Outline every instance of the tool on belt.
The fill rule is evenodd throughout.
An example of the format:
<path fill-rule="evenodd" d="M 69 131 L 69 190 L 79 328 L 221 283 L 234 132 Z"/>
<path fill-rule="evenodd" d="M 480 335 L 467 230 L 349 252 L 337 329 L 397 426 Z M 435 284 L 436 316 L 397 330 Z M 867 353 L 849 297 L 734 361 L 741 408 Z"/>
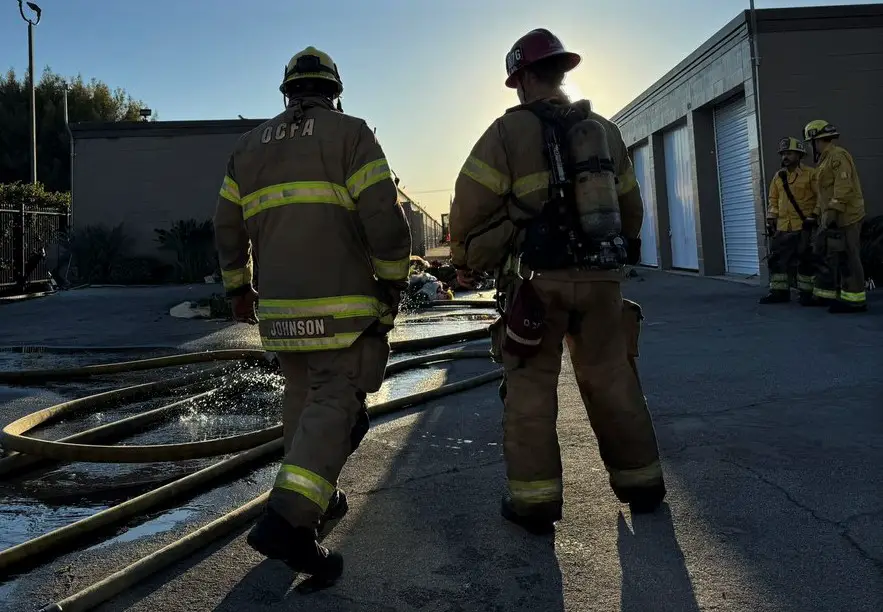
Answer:
<path fill-rule="evenodd" d="M 530 358 L 539 352 L 545 330 L 545 308 L 530 278 L 526 279 L 521 278 L 511 298 L 508 302 L 504 316 L 505 329 L 502 347 L 504 351 L 523 359 Z"/>

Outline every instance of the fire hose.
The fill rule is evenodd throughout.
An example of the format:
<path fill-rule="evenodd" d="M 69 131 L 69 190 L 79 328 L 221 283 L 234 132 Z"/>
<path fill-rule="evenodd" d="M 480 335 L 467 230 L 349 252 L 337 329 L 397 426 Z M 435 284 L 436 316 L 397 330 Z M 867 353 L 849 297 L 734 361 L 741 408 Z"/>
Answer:
<path fill-rule="evenodd" d="M 121 388 L 58 404 L 23 417 L 6 426 L 2 432 L 3 446 L 15 452 L 0 460 L 0 475 L 12 473 L 19 477 L 24 469 L 50 460 L 131 463 L 174 461 L 239 453 L 118 505 L 0 552 L 0 569 L 5 574 L 12 568 L 28 565 L 96 531 L 112 526 L 164 504 L 260 459 L 269 459 L 282 453 L 282 425 L 225 438 L 192 443 L 134 446 L 97 445 L 96 441 L 122 438 L 173 415 L 190 403 L 218 392 L 218 388 L 210 388 L 173 403 L 54 441 L 40 440 L 23 435 L 38 426 L 90 410 L 103 409 L 122 400 L 131 400 L 189 386 L 198 389 L 211 385 L 212 379 L 231 373 L 230 365 L 221 365 L 175 378 Z M 139 581 L 256 517 L 268 497 L 267 493 L 82 591 L 44 607 L 46 611 L 88 610 Z M 0 373 L 0 383 L 24 384 L 208 362 L 242 360 L 254 363 L 266 363 L 265 353 L 259 350 L 233 349 L 170 356 L 57 370 L 32 370 Z M 385 415 L 444 396 L 480 386 L 503 377 L 499 369 L 484 374 L 371 406 L 368 412 L 373 416 Z M 418 351 L 487 337 L 487 328 L 454 334 L 390 343 L 394 353 Z M 488 358 L 488 351 L 464 349 L 421 355 L 391 363 L 387 369 L 387 376 L 429 363 L 470 358 Z M 489 302 L 483 301 L 474 307 L 490 307 Z"/>

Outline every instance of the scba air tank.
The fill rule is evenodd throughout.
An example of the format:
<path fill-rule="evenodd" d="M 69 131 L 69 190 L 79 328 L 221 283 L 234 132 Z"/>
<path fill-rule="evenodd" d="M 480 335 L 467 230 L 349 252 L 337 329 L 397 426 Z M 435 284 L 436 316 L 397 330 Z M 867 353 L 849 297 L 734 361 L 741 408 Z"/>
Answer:
<path fill-rule="evenodd" d="M 567 141 L 570 163 L 574 170 L 574 197 L 581 227 L 587 236 L 594 239 L 604 239 L 621 233 L 621 218 L 616 186 L 613 163 L 604 126 L 596 120 L 586 119 L 575 124 L 567 133 Z"/>

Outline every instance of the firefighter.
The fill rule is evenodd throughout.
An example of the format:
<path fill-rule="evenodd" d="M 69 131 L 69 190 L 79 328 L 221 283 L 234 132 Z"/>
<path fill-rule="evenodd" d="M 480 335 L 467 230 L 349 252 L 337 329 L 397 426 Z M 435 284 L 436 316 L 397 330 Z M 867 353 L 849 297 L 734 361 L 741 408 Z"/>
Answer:
<path fill-rule="evenodd" d="M 804 127 L 804 140 L 812 143 L 814 158 L 817 163 L 814 185 L 817 195 L 817 204 L 813 217 L 820 222 L 820 231 L 816 243 L 816 251 L 819 262 L 813 294 L 820 303 L 827 304 L 831 313 L 854 313 L 867 311 L 864 273 L 861 258 L 861 225 L 865 215 L 865 206 L 859 176 L 852 156 L 836 142 L 840 135 L 836 127 L 824 120 L 813 120 Z"/>
<path fill-rule="evenodd" d="M 654 428 L 634 363 L 641 315 L 639 305 L 623 300 L 620 288 L 624 263 L 638 263 L 643 206 L 635 174 L 618 127 L 592 111 L 589 101 L 570 102 L 561 88 L 565 74 L 577 66 L 581 56 L 565 50 L 560 40 L 546 29 L 535 29 L 518 40 L 506 57 L 507 87 L 516 89 L 520 104 L 496 119 L 475 144 L 457 179 L 450 217 L 452 260 L 463 286 L 474 282 L 474 271 L 495 271 L 502 317 L 493 325 L 492 355 L 504 365 L 505 377 L 499 393 L 504 405 L 503 430 L 507 485 L 501 506 L 502 517 L 533 533 L 550 533 L 563 513 L 562 465 L 556 430 L 558 379 L 566 340 L 578 384 L 615 495 L 635 512 L 653 512 L 664 498 L 665 489 Z"/>
<path fill-rule="evenodd" d="M 787 137 L 779 140 L 778 151 L 782 158 L 782 167 L 777 173 L 770 186 L 767 216 L 767 231 L 771 237 L 770 252 L 768 263 L 770 282 L 769 293 L 758 301 L 762 304 L 786 303 L 790 301 L 790 288 L 796 283 L 802 305 L 813 305 L 814 262 L 812 250 L 813 230 L 816 224 L 813 218 L 816 200 L 812 182 L 814 171 L 802 163 L 806 150 L 803 142 L 795 138 Z"/>
<path fill-rule="evenodd" d="M 339 100 L 343 87 L 337 67 L 328 54 L 308 46 L 288 62 L 280 88 L 286 103 L 285 111 L 242 136 L 228 161 L 214 218 L 216 242 L 225 289 L 237 320 L 258 323 L 264 349 L 276 352 L 285 381 L 283 412 L 285 455 L 264 513 L 248 535 L 248 543 L 264 556 L 286 562 L 293 570 L 313 576 L 315 584 L 331 583 L 342 573 L 342 557 L 317 543 L 318 530 L 329 520 L 339 518 L 347 511 L 346 496 L 335 487 L 343 465 L 368 430 L 366 394 L 380 389 L 390 351 L 388 338 L 407 278 L 412 238 L 382 148 L 364 120 L 343 113 Z M 252 283 L 252 261 L 260 270 L 260 301 Z"/>

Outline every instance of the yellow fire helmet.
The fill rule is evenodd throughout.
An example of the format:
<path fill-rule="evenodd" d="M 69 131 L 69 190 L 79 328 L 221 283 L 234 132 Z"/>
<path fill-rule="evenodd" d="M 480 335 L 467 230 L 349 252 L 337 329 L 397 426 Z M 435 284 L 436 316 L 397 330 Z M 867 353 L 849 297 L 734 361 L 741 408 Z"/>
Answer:
<path fill-rule="evenodd" d="M 793 137 L 785 137 L 780 140 L 778 144 L 778 153 L 780 154 L 789 151 L 793 151 L 805 156 L 806 152 L 805 145 L 799 140 Z"/>
<path fill-rule="evenodd" d="M 294 55 L 285 67 L 283 81 L 279 89 L 284 94 L 286 84 L 299 79 L 323 79 L 335 83 L 337 87 L 336 96 L 340 96 L 343 90 L 343 84 L 336 65 L 330 55 L 310 46 Z"/>
<path fill-rule="evenodd" d="M 804 129 L 804 139 L 806 142 L 823 139 L 828 139 L 841 136 L 840 135 L 836 127 L 824 120 L 819 119 L 809 122 Z"/>

